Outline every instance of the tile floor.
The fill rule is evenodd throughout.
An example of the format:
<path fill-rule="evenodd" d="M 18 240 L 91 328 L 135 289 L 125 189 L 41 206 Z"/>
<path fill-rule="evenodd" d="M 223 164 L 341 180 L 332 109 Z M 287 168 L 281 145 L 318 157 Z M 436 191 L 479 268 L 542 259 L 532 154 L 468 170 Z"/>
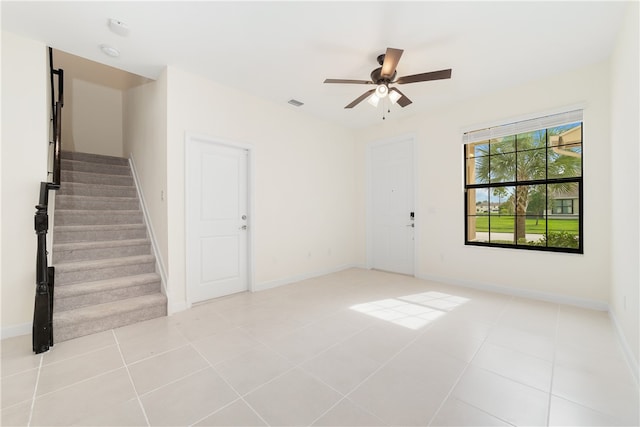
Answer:
<path fill-rule="evenodd" d="M 178 314 L 57 344 L 41 356 L 30 352 L 30 335 L 2 340 L 2 425 L 211 426 L 311 425 L 322 426 L 430 425 L 434 426 L 507 425 L 638 425 L 638 388 L 626 364 L 606 313 L 443 285 L 387 273 L 353 269 L 262 292 L 239 294 L 215 300 Z"/>

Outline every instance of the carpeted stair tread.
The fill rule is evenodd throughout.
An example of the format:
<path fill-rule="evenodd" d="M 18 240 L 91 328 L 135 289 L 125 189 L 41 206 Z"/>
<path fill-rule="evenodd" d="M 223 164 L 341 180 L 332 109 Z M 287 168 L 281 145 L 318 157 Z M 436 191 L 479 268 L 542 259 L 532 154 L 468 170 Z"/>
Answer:
<path fill-rule="evenodd" d="M 131 239 L 127 240 L 98 241 L 82 242 L 61 243 L 53 245 L 53 249 L 62 251 L 65 250 L 84 250 L 98 248 L 116 247 L 125 246 L 131 246 L 143 244 L 150 244 L 149 239 Z"/>
<path fill-rule="evenodd" d="M 129 175 L 114 175 L 110 174 L 76 171 L 62 170 L 61 171 L 61 182 L 74 182 L 92 184 L 114 185 L 127 186 L 133 185 L 133 177 Z"/>
<path fill-rule="evenodd" d="M 139 209 L 139 203 L 136 197 L 97 196 L 71 195 L 56 195 L 56 208 L 60 210 L 135 210 Z"/>
<path fill-rule="evenodd" d="M 78 261 L 140 255 L 149 254 L 151 243 L 149 239 L 145 238 L 138 239 L 116 240 L 90 241 L 75 241 L 68 243 L 59 243 L 53 245 L 53 260 L 54 264 L 74 261 Z"/>
<path fill-rule="evenodd" d="M 67 171 L 83 172 L 87 172 L 103 174 L 116 175 L 130 176 L 130 169 L 128 165 L 107 164 L 101 163 L 82 161 L 65 159 L 61 159 L 61 168 Z"/>
<path fill-rule="evenodd" d="M 122 224 L 100 225 L 58 225 L 54 227 L 53 241 L 62 243 L 103 240 L 124 240 L 140 238 L 147 238 L 146 226 L 142 223 L 138 224 Z"/>
<path fill-rule="evenodd" d="M 127 224 L 139 224 L 143 223 L 143 216 L 141 210 L 117 210 L 63 209 L 56 209 L 54 221 L 54 225 L 104 225 Z"/>
<path fill-rule="evenodd" d="M 155 294 L 145 295 L 72 310 L 57 312 L 53 314 L 54 330 L 54 342 L 59 342 L 74 338 L 99 332 L 166 315 L 167 298 L 159 292 Z"/>
<path fill-rule="evenodd" d="M 144 284 L 153 283 L 159 283 L 161 277 L 156 273 L 146 273 L 146 274 L 94 281 L 71 285 L 62 286 L 56 289 L 54 294 L 55 298 L 64 298 L 73 296 L 84 295 L 91 293 Z"/>
<path fill-rule="evenodd" d="M 54 305 L 56 312 L 66 311 L 139 296 L 157 293 L 161 292 L 161 280 L 157 272 L 137 275 L 67 285 L 58 287 L 54 293 Z"/>
<path fill-rule="evenodd" d="M 56 273 L 96 269 L 117 266 L 132 265 L 150 262 L 155 262 L 153 255 L 140 255 L 138 256 L 126 257 L 105 259 L 62 263 L 58 263 L 56 266 Z"/>
<path fill-rule="evenodd" d="M 63 196 L 70 196 L 74 195 L 81 196 L 121 197 L 130 197 L 137 198 L 137 194 L 135 186 L 131 185 L 118 185 L 96 184 L 77 182 L 64 182 L 56 193 L 56 198 Z"/>
<path fill-rule="evenodd" d="M 86 153 L 65 151 L 61 151 L 61 159 L 100 163 L 103 164 L 128 165 L 128 161 L 126 158 L 104 155 Z"/>

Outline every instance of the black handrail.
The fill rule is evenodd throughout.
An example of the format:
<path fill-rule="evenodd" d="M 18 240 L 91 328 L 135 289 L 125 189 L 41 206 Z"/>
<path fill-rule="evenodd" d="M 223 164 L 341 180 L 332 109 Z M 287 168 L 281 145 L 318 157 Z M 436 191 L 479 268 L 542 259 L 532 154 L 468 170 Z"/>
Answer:
<path fill-rule="evenodd" d="M 63 69 L 53 69 L 53 50 L 49 47 L 49 53 L 53 132 L 53 140 L 49 143 L 53 145 L 52 174 L 52 181 L 41 182 L 39 198 L 34 221 L 34 225 L 37 236 L 36 279 L 36 289 L 32 335 L 33 352 L 40 353 L 47 351 L 53 344 L 53 329 L 52 325 L 54 284 L 55 268 L 48 266 L 46 237 L 48 230 L 48 199 L 50 190 L 56 190 L 60 188 L 61 138 L 61 115 L 63 104 Z M 54 75 L 58 75 L 58 91 L 56 100 L 54 88 Z"/>

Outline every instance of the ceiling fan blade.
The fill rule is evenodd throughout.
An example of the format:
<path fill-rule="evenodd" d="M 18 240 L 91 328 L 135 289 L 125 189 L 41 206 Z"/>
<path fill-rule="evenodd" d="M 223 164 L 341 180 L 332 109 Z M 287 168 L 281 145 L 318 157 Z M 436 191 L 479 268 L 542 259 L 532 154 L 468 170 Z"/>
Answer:
<path fill-rule="evenodd" d="M 402 84 L 419 82 L 428 81 L 434 80 L 447 79 L 451 78 L 452 69 L 447 69 L 443 70 L 424 73 L 401 77 L 397 79 L 394 83 Z"/>
<path fill-rule="evenodd" d="M 394 91 L 401 95 L 402 96 L 398 99 L 397 104 L 399 104 L 403 108 L 412 103 L 412 101 L 401 92 L 401 91 L 394 87 L 393 87 L 389 89 L 391 90 L 389 91 Z"/>
<path fill-rule="evenodd" d="M 361 102 L 369 96 L 376 90 L 374 89 L 373 89 L 366 92 L 352 102 L 343 108 L 347 109 L 352 108 Z"/>
<path fill-rule="evenodd" d="M 324 83 L 336 83 L 357 84 L 374 84 L 372 81 L 360 80 L 338 79 L 325 79 Z"/>
<path fill-rule="evenodd" d="M 401 56 L 402 56 L 403 50 L 401 49 L 387 48 L 385 55 L 384 60 L 380 74 L 383 77 L 392 78 L 397 66 Z"/>

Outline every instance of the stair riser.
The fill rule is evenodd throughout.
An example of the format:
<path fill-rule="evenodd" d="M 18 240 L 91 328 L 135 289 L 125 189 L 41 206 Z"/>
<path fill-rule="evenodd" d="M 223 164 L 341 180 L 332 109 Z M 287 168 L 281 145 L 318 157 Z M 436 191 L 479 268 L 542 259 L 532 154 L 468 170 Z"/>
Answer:
<path fill-rule="evenodd" d="M 142 244 L 138 245 L 117 246 L 105 248 L 74 249 L 68 250 L 57 250 L 54 245 L 53 254 L 53 264 L 80 261 L 94 260 L 112 258 L 119 258 L 129 256 L 146 255 L 151 254 L 150 244 Z"/>
<path fill-rule="evenodd" d="M 94 213 L 82 212 L 56 212 L 54 221 L 55 225 L 61 226 L 68 225 L 106 225 L 129 224 L 143 224 L 143 217 L 141 212 L 122 212 L 112 211 L 108 212 L 98 211 Z"/>
<path fill-rule="evenodd" d="M 157 293 L 161 291 L 161 286 L 159 281 L 151 283 L 143 284 L 110 290 L 106 291 L 68 297 L 59 297 L 55 292 L 54 305 L 56 312 L 60 312 L 89 306 L 99 304 L 111 302 L 127 298 Z"/>
<path fill-rule="evenodd" d="M 54 336 L 54 342 L 57 343 L 79 337 L 143 321 L 167 315 L 166 303 L 162 305 L 147 307 L 130 312 L 125 315 L 119 314 L 102 318 L 92 322 L 85 322 L 81 324 L 77 324 L 67 325 L 56 323 L 54 318 L 54 326 L 53 330 Z"/>
<path fill-rule="evenodd" d="M 84 270 L 67 271 L 56 269 L 56 286 L 101 280 L 155 272 L 155 267 L 154 262 L 142 263 L 129 265 L 113 266 L 102 268 L 95 268 Z"/>
<path fill-rule="evenodd" d="M 97 241 L 101 241 L 124 240 L 146 238 L 147 236 L 145 228 L 137 228 L 135 229 L 109 230 L 94 230 L 72 231 L 54 231 L 54 243 L 84 242 Z"/>
<path fill-rule="evenodd" d="M 91 184 L 98 184 L 120 186 L 131 186 L 134 184 L 132 176 L 125 176 L 111 175 L 69 171 L 61 170 L 61 182 L 71 182 Z"/>
<path fill-rule="evenodd" d="M 136 210 L 140 208 L 137 199 L 122 199 L 118 198 L 114 200 L 105 200 L 94 197 L 71 197 L 62 195 L 56 196 L 56 208 L 61 209 L 97 210 Z"/>
<path fill-rule="evenodd" d="M 128 165 L 115 165 L 98 163 L 81 161 L 61 160 L 61 169 L 66 171 L 85 172 L 114 175 L 130 176 L 130 169 Z"/>
<path fill-rule="evenodd" d="M 128 159 L 119 157 L 107 156 L 94 154 L 74 152 L 62 151 L 61 154 L 61 159 L 66 160 L 74 160 L 104 164 L 125 165 L 129 165 Z"/>
<path fill-rule="evenodd" d="M 137 195 L 135 187 L 125 186 L 110 186 L 95 184 L 88 184 L 67 182 L 62 184 L 60 189 L 56 193 L 56 198 L 65 195 L 85 196 L 102 197 L 137 197 Z"/>

